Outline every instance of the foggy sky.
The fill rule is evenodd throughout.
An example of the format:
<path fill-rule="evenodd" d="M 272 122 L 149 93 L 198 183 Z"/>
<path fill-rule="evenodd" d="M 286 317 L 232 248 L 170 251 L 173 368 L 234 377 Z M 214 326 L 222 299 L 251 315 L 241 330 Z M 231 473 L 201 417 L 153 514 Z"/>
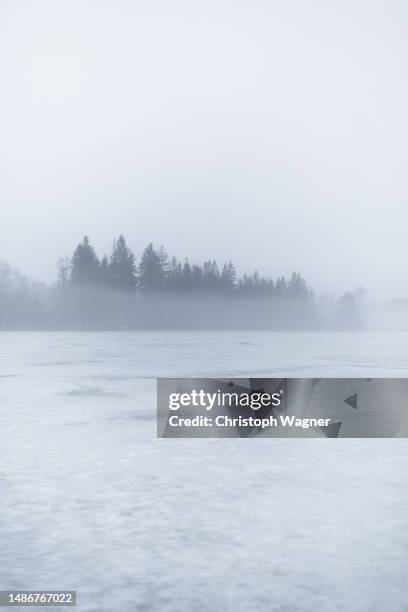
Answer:
<path fill-rule="evenodd" d="M 86 232 L 100 254 L 110 249 L 112 239 L 123 231 L 138 258 L 147 241 L 165 245 L 170 253 L 196 261 L 212 256 L 220 262 L 231 257 L 241 273 L 255 269 L 274 276 L 298 269 L 318 291 L 342 291 L 361 284 L 375 297 L 408 294 L 408 224 L 407 119 L 408 10 L 405 1 L 376 1 L 208 0 L 201 2 L 172 0 L 12 0 L 0 3 L 1 86 L 0 113 L 2 128 L 0 194 L 0 257 L 38 280 L 53 280 L 57 258 L 69 254 Z"/>

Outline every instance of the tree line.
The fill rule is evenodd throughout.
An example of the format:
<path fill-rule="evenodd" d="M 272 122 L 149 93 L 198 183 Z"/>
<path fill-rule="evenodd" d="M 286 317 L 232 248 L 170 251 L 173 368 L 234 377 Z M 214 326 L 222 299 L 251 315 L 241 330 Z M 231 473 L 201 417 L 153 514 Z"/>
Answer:
<path fill-rule="evenodd" d="M 339 299 L 316 298 L 299 272 L 295 272 L 287 279 L 282 276 L 274 279 L 260 275 L 257 271 L 239 276 L 232 262 L 227 260 L 220 268 L 212 258 L 199 264 L 169 256 L 163 247 L 156 248 L 149 242 L 138 261 L 122 234 L 114 241 L 110 254 L 99 258 L 88 237 L 82 239 L 71 256 L 59 260 L 57 281 L 51 285 L 36 282 L 26 278 L 7 265 L 0 262 L 0 329 L 80 329 L 93 330 L 116 329 L 208 330 L 217 329 L 279 330 L 288 329 L 358 329 L 362 323 L 359 308 L 361 301 L 356 294 L 346 293 Z"/>
<path fill-rule="evenodd" d="M 133 252 L 127 243 L 125 238 L 122 234 L 113 244 L 110 256 L 106 255 L 99 259 L 87 235 L 76 247 L 71 258 L 60 259 L 58 263 L 58 286 L 66 288 L 104 288 L 128 294 L 154 295 L 158 293 L 178 295 L 183 294 L 213 295 L 257 297 L 261 296 L 285 299 L 309 299 L 313 297 L 313 293 L 299 272 L 294 272 L 287 281 L 283 275 L 275 280 L 260 275 L 257 271 L 238 277 L 235 267 L 231 261 L 225 262 L 220 269 L 214 260 L 209 259 L 202 264 L 191 264 L 187 258 L 182 263 L 175 257 L 170 258 L 163 246 L 156 250 L 151 242 L 146 246 L 138 263 Z"/>

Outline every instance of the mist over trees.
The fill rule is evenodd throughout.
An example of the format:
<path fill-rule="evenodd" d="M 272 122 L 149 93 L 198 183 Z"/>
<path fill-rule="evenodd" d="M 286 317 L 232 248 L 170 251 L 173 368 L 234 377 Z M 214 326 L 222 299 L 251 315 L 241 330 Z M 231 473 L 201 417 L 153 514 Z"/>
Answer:
<path fill-rule="evenodd" d="M 111 252 L 99 258 L 88 237 L 84 237 L 71 256 L 59 259 L 56 283 L 50 287 L 29 281 L 4 264 L 0 269 L 0 324 L 1 328 L 100 329 L 312 329 L 326 326 L 324 312 L 307 283 L 299 272 L 294 272 L 287 280 L 283 275 L 275 279 L 262 276 L 256 271 L 238 276 L 232 261 L 224 262 L 220 268 L 215 260 L 209 259 L 199 264 L 169 256 L 164 247 L 156 248 L 149 242 L 138 260 L 122 235 L 113 241 Z M 346 293 L 331 311 L 332 324 L 354 328 L 360 325 L 355 297 Z"/>
<path fill-rule="evenodd" d="M 105 255 L 99 259 L 87 236 L 79 243 L 70 259 L 61 259 L 58 264 L 58 285 L 87 288 L 103 288 L 125 293 L 144 294 L 169 293 L 174 294 L 191 294 L 195 293 L 221 295 L 246 296 L 250 297 L 263 295 L 294 299 L 308 299 L 313 297 L 313 293 L 299 273 L 295 271 L 287 282 L 283 276 L 274 281 L 270 278 L 261 277 L 256 270 L 252 275 L 243 274 L 239 279 L 232 261 L 225 262 L 220 270 L 215 260 L 207 260 L 202 265 L 191 264 L 187 258 L 182 263 L 174 257 L 170 258 L 163 247 L 156 249 L 150 242 L 143 251 L 138 267 L 134 255 L 122 234 L 113 244 L 110 256 Z"/>
<path fill-rule="evenodd" d="M 31 281 L 23 276 L 4 262 L 0 262 L 0 328 L 10 328 L 29 329 L 44 326 L 46 325 L 46 312 L 45 305 L 49 291 L 46 285 Z"/>

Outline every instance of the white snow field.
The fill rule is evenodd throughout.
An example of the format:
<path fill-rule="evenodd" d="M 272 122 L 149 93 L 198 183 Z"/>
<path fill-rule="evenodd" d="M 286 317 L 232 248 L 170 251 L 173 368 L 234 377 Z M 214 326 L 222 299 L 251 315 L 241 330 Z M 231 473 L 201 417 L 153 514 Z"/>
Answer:
<path fill-rule="evenodd" d="M 79 612 L 167 611 L 172 612 L 274 612 L 405 612 L 408 608 L 408 445 L 406 439 L 202 439 L 186 440 L 156 439 L 156 376 L 197 376 L 406 377 L 408 373 L 408 334 L 340 333 L 130 333 L 12 333 L 0 333 L 0 589 L 77 590 Z"/>

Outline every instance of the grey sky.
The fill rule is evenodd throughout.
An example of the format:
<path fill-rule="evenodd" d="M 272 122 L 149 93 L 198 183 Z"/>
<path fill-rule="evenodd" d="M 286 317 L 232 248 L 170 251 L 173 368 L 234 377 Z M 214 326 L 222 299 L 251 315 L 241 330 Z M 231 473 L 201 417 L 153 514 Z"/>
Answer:
<path fill-rule="evenodd" d="M 407 200 L 408 16 L 405 1 L 259 1 L 65 0 L 12 0 L 1 3 L 0 24 L 2 97 L 0 104 L 3 137 L 0 191 L 0 259 L 6 259 L 23 272 L 44 280 L 54 279 L 57 257 L 70 254 L 82 235 L 87 232 L 99 253 L 109 250 L 112 238 L 123 232 L 138 256 L 150 239 L 182 258 L 187 253 L 193 261 L 212 256 L 221 261 L 232 257 L 241 273 L 257 267 L 262 273 L 275 275 L 299 269 L 317 290 L 340 291 L 362 283 L 374 297 L 408 294 Z"/>

